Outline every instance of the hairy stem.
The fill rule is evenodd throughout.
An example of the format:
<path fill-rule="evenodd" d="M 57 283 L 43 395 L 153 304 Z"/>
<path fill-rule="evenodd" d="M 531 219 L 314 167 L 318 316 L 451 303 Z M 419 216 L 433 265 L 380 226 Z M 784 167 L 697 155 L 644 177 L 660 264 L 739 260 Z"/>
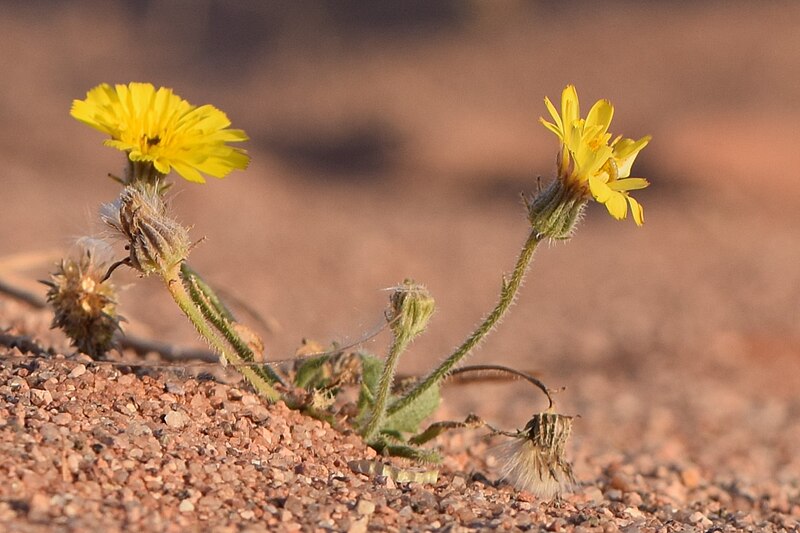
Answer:
<path fill-rule="evenodd" d="M 406 335 L 403 334 L 399 335 L 395 335 L 385 362 L 382 374 L 379 382 L 377 394 L 374 404 L 372 415 L 362 435 L 365 441 L 369 442 L 378 431 L 386 418 L 386 408 L 388 401 L 390 391 L 400 354 L 405 350 L 411 339 Z"/>
<path fill-rule="evenodd" d="M 181 274 L 184 279 L 190 278 L 194 280 L 198 288 L 208 300 L 209 302 L 219 314 L 231 322 L 235 321 L 235 318 L 232 313 L 216 295 L 209 285 L 208 285 L 196 271 L 186 263 L 183 263 L 181 267 Z"/>
<path fill-rule="evenodd" d="M 247 366 L 253 371 L 271 383 L 284 383 L 279 375 L 268 365 L 246 364 L 250 363 L 258 363 L 255 351 L 240 334 L 236 329 L 236 322 L 229 310 L 222 303 L 206 282 L 193 270 L 185 264 L 181 268 L 181 277 L 193 301 L 199 308 L 206 319 L 223 337 L 245 364 L 239 366 Z"/>
<path fill-rule="evenodd" d="M 164 275 L 163 279 L 168 290 L 176 303 L 195 327 L 200 335 L 205 338 L 211 347 L 220 354 L 224 361 L 231 362 L 253 386 L 259 394 L 271 401 L 277 401 L 280 397 L 279 393 L 275 390 L 270 382 L 252 368 L 242 364 L 244 360 L 235 348 L 205 315 L 202 304 L 195 301 L 188 291 L 177 265 L 173 271 Z"/>
<path fill-rule="evenodd" d="M 388 407 L 387 415 L 392 415 L 412 403 L 431 387 L 444 379 L 457 364 L 468 355 L 473 348 L 493 329 L 503 316 L 515 299 L 531 261 L 535 250 L 542 238 L 538 232 L 532 230 L 521 251 L 510 279 L 504 279 L 498 303 L 471 335 L 446 359 L 422 381 L 404 396 Z"/>

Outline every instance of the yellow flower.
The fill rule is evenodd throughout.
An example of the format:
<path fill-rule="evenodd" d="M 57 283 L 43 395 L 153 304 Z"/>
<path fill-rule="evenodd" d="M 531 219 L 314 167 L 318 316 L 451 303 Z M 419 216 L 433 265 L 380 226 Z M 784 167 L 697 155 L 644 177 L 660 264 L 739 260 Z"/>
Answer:
<path fill-rule="evenodd" d="M 574 86 L 568 85 L 562 93 L 560 114 L 549 98 L 545 98 L 545 105 L 553 119 L 552 123 L 540 118 L 543 125 L 560 139 L 562 147 L 558 163 L 559 179 L 584 191 L 588 190 L 595 200 L 605 205 L 610 214 L 618 219 L 626 218 L 629 204 L 634 219 L 638 226 L 643 224 L 643 210 L 641 205 L 629 195 L 628 191 L 646 188 L 649 184 L 644 178 L 630 178 L 631 167 L 637 155 L 649 142 L 652 137 L 646 136 L 636 141 L 620 136 L 610 142 L 612 136 L 608 131 L 614 112 L 612 104 L 606 100 L 599 100 L 593 105 L 585 119 L 581 118 L 578 97 Z"/>
<path fill-rule="evenodd" d="M 229 129 L 230 122 L 224 112 L 210 105 L 196 107 L 174 94 L 172 89 L 162 87 L 156 90 L 149 82 L 113 86 L 102 84 L 88 91 L 86 99 L 73 101 L 70 116 L 112 137 L 103 144 L 125 151 L 131 161 L 151 164 L 159 173 L 166 175 L 173 169 L 188 181 L 204 183 L 203 173 L 220 179 L 235 169 L 245 169 L 250 159 L 243 149 L 229 147 L 226 143 L 246 141 L 248 137 L 243 130 Z"/>

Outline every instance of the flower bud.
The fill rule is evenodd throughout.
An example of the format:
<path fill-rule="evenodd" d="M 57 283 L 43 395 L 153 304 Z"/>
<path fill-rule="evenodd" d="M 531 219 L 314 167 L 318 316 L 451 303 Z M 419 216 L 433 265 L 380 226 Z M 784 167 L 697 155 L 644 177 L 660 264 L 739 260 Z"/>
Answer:
<path fill-rule="evenodd" d="M 49 280 L 42 282 L 50 287 L 47 293 L 47 300 L 54 309 L 54 317 L 51 327 L 62 329 L 77 349 L 96 359 L 105 355 L 114 345 L 114 334 L 120 329 L 119 324 L 121 318 L 116 315 L 116 290 L 110 281 L 102 281 L 106 270 L 105 263 L 97 261 L 90 250 L 85 249 L 78 260 L 68 259 L 62 260 Z"/>
<path fill-rule="evenodd" d="M 589 197 L 588 192 L 583 190 L 581 184 L 557 178 L 535 196 L 526 200 L 526 205 L 528 209 L 528 217 L 534 231 L 541 237 L 546 237 L 551 239 L 562 240 L 570 238 L 581 216 Z"/>
<path fill-rule="evenodd" d="M 391 308 L 387 313 L 387 319 L 394 334 L 398 338 L 402 337 L 411 340 L 424 331 L 435 309 L 435 303 L 433 298 L 424 286 L 417 284 L 412 280 L 406 279 L 400 286 L 394 287 L 390 299 Z"/>
<path fill-rule="evenodd" d="M 116 202 L 102 206 L 101 217 L 104 222 L 122 234 L 128 241 L 126 248 L 130 250 L 129 265 L 147 275 L 155 272 L 165 277 L 170 275 L 179 264 L 187 258 L 190 247 L 188 230 L 167 215 L 167 205 L 158 192 L 158 188 L 139 183 L 125 187 Z"/>

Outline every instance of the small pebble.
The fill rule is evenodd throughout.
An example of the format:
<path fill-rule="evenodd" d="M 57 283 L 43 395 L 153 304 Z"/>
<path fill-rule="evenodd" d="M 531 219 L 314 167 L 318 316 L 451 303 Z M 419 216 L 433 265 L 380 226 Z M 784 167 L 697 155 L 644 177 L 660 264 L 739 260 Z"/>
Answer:
<path fill-rule="evenodd" d="M 414 511 L 411 506 L 407 505 L 400 509 L 399 513 L 398 511 L 398 516 L 407 519 L 414 515 Z"/>
<path fill-rule="evenodd" d="M 466 486 L 466 481 L 464 477 L 459 475 L 454 476 L 450 486 L 454 490 L 463 490 Z"/>
<path fill-rule="evenodd" d="M 86 367 L 83 363 L 76 365 L 68 375 L 69 378 L 76 378 L 81 376 L 85 374 L 86 372 Z"/>
<path fill-rule="evenodd" d="M 52 443 L 60 440 L 62 436 L 60 431 L 58 427 L 53 423 L 45 423 L 39 428 L 39 432 L 43 439 L 47 443 Z"/>
<path fill-rule="evenodd" d="M 689 516 L 689 521 L 694 524 L 699 524 L 706 527 L 712 525 L 713 522 L 709 519 L 700 511 L 696 511 Z"/>
<path fill-rule="evenodd" d="M 185 394 L 184 387 L 180 382 L 168 381 L 165 385 L 165 391 L 171 394 L 181 396 Z"/>
<path fill-rule="evenodd" d="M 361 515 L 370 515 L 374 513 L 376 505 L 372 501 L 364 499 L 359 499 L 359 500 L 356 506 L 356 512 Z"/>
<path fill-rule="evenodd" d="M 164 421 L 167 426 L 177 429 L 180 429 L 184 427 L 188 421 L 187 418 L 181 411 L 171 410 L 164 415 Z"/>
<path fill-rule="evenodd" d="M 294 496 L 288 496 L 284 504 L 284 509 L 290 511 L 293 515 L 298 516 L 302 515 L 304 510 L 304 506 L 301 500 Z"/>
<path fill-rule="evenodd" d="M 369 516 L 363 516 L 360 518 L 352 521 L 350 525 L 347 529 L 347 533 L 367 533 L 368 529 L 369 521 Z"/>
<path fill-rule="evenodd" d="M 700 484 L 701 478 L 699 470 L 695 467 L 690 467 L 681 471 L 681 479 L 683 483 L 687 488 L 691 489 L 695 488 Z"/>
<path fill-rule="evenodd" d="M 31 403 L 37 406 L 45 406 L 50 404 L 53 400 L 52 394 L 49 390 L 43 389 L 33 389 L 30 391 L 31 397 Z"/>
<path fill-rule="evenodd" d="M 34 522 L 40 522 L 48 520 L 51 506 L 50 503 L 50 497 L 46 494 L 42 492 L 36 492 L 30 499 L 28 505 L 28 518 Z"/>
<path fill-rule="evenodd" d="M 59 413 L 52 418 L 53 422 L 58 425 L 63 426 L 67 425 L 71 423 L 73 418 L 71 414 L 67 413 Z"/>
<path fill-rule="evenodd" d="M 192 512 L 195 510 L 195 506 L 193 502 L 189 499 L 185 499 L 180 502 L 180 503 L 178 508 L 181 513 L 187 513 Z"/>

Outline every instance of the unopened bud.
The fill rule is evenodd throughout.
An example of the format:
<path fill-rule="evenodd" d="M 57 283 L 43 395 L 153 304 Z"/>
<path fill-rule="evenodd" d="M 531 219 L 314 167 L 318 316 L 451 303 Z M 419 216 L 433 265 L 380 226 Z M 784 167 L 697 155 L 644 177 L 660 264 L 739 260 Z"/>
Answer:
<path fill-rule="evenodd" d="M 394 288 L 390 298 L 391 308 L 387 313 L 387 319 L 396 337 L 406 337 L 409 341 L 424 331 L 435 309 L 435 303 L 433 298 L 424 286 L 417 284 L 412 280 L 407 279 L 399 286 Z"/>
<path fill-rule="evenodd" d="M 167 205 L 156 188 L 142 184 L 126 186 L 115 202 L 103 206 L 101 216 L 104 222 L 121 233 L 128 241 L 127 247 L 130 252 L 129 262 L 132 267 L 147 275 L 155 272 L 163 276 L 169 275 L 188 256 L 190 245 L 188 230 L 167 215 Z"/>

